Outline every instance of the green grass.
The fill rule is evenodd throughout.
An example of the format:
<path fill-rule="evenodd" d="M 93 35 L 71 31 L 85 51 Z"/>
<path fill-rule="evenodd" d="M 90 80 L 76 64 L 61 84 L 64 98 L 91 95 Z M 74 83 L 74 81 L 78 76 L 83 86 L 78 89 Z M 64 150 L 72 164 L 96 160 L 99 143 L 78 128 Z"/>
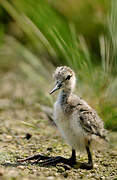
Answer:
<path fill-rule="evenodd" d="M 100 8 L 94 13 L 95 6 L 90 2 L 79 5 L 83 11 L 76 19 L 68 18 L 67 6 L 65 10 L 66 14 L 60 13 L 60 6 L 56 11 L 54 4 L 47 3 L 47 0 L 16 0 L 14 1 L 0 0 L 1 5 L 12 18 L 15 22 L 13 28 L 15 29 L 17 24 L 21 32 L 21 38 L 19 34 L 13 35 L 5 35 L 5 47 L 10 46 L 9 51 L 12 52 L 10 58 L 15 57 L 13 62 L 18 63 L 20 68 L 30 81 L 39 85 L 40 87 L 36 94 L 42 103 L 53 106 L 53 99 L 47 94 L 52 85 L 51 80 L 51 75 L 55 68 L 55 66 L 62 65 L 67 65 L 71 67 L 75 70 L 78 79 L 77 84 L 77 92 L 86 99 L 91 105 L 97 109 L 100 115 L 105 120 L 105 125 L 108 129 L 117 130 L 116 116 L 117 112 L 116 96 L 117 82 L 116 78 L 117 72 L 117 27 L 116 23 L 117 11 L 116 13 L 117 4 L 115 0 L 112 0 L 110 4 L 110 11 L 108 11 L 108 16 L 104 9 L 107 9 L 104 2 L 102 4 L 98 4 Z M 94 46 L 99 46 L 98 55 L 91 50 L 90 43 L 87 43 L 87 39 L 93 40 Z M 90 39 L 90 35 L 85 39 L 86 35 L 91 34 L 92 30 L 96 28 L 95 39 Z M 79 23 L 79 29 L 77 23 L 81 22 L 81 20 L 85 20 L 82 27 L 86 28 L 86 31 L 91 31 L 90 33 L 82 31 L 81 25 Z M 107 17 L 107 21 L 103 21 L 96 15 L 100 12 L 103 18 Z M 87 13 L 90 9 L 92 14 L 88 17 Z M 103 28 L 99 30 L 98 27 L 101 27 L 103 24 Z M 89 23 L 85 22 L 87 17 Z M 103 31 L 104 27 L 105 23 L 105 31 Z M 91 22 L 94 28 L 90 25 Z M 89 27 L 85 27 L 89 24 Z M 81 28 L 81 32 L 78 31 Z M 4 53 L 4 58 L 6 57 Z M 97 22 L 97 25 L 94 27 Z"/>

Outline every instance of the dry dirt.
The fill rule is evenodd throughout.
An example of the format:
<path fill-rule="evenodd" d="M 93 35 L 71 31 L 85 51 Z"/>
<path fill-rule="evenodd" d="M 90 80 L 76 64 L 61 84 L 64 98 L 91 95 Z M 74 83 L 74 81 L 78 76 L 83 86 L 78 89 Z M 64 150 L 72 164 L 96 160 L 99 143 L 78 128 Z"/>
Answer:
<path fill-rule="evenodd" d="M 72 168 L 67 170 L 60 164 L 55 167 L 41 167 L 37 164 L 38 165 L 32 165 L 28 163 L 21 164 L 17 162 L 17 158 L 25 157 L 29 155 L 38 154 L 38 153 L 47 155 L 52 156 L 56 156 L 60 155 L 65 157 L 69 157 L 71 153 L 70 147 L 65 144 L 61 138 L 55 126 L 51 124 L 47 116 L 41 109 L 41 104 L 35 99 L 32 88 L 27 82 L 27 84 L 22 81 L 12 74 L 8 74 L 0 79 L 1 86 L 0 101 L 0 180 L 29 180 L 27 179 L 35 180 L 39 179 L 56 180 L 66 179 L 70 180 L 73 179 L 75 180 L 82 179 L 113 180 L 117 179 L 117 143 L 116 141 L 117 137 L 117 133 L 110 133 L 111 141 L 110 146 L 106 152 L 98 152 L 94 153 L 93 157 L 94 161 L 94 169 L 88 171 L 77 168 Z M 77 160 L 81 161 L 87 161 L 87 157 L 86 154 L 82 155 L 77 154 Z"/>

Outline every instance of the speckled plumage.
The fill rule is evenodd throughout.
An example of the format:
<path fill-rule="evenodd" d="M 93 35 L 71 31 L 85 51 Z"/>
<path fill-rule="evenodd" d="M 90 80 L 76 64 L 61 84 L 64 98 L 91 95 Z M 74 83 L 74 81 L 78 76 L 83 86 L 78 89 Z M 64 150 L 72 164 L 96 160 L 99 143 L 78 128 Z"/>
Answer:
<path fill-rule="evenodd" d="M 73 94 L 73 92 L 75 85 L 75 75 L 71 68 L 64 66 L 57 68 L 54 74 L 54 77 L 57 84 L 62 83 L 61 87 L 60 85 L 61 91 L 59 94 L 58 98 L 54 106 L 54 112 L 55 122 L 57 125 L 63 137 L 70 146 L 72 146 L 72 149 L 76 149 L 82 152 L 87 148 L 85 148 L 88 143 L 90 143 L 90 147 L 93 147 L 94 144 L 94 148 L 99 147 L 101 147 L 97 145 L 103 144 L 106 140 L 106 133 L 104 128 L 103 123 L 99 116 L 97 115 L 96 111 L 89 106 L 84 100 L 77 96 Z M 66 80 L 69 74 L 70 79 Z"/>

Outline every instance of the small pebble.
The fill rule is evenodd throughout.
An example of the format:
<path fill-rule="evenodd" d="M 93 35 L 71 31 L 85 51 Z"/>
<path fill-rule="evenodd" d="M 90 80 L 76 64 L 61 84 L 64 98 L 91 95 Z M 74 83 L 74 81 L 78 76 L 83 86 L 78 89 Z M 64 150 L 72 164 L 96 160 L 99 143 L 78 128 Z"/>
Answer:
<path fill-rule="evenodd" d="M 66 172 L 64 172 L 63 175 L 66 179 L 68 177 L 68 173 Z"/>
<path fill-rule="evenodd" d="M 25 166 L 18 166 L 19 169 L 24 170 L 25 168 Z"/>
<path fill-rule="evenodd" d="M 28 140 L 33 136 L 29 133 L 27 133 L 25 136 L 26 139 Z"/>
<path fill-rule="evenodd" d="M 53 176 L 49 176 L 48 178 L 47 176 L 47 180 L 53 180 L 55 178 Z"/>
<path fill-rule="evenodd" d="M 52 147 L 50 147 L 46 149 L 48 150 L 46 151 L 52 152 L 53 151 Z"/>
<path fill-rule="evenodd" d="M 0 176 L 3 176 L 3 172 L 0 171 Z"/>

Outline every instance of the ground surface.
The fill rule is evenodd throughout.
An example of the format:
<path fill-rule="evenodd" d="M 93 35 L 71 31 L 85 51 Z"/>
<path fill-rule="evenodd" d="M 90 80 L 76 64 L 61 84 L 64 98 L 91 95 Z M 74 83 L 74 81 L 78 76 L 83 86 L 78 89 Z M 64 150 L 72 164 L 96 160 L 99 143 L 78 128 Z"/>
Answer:
<path fill-rule="evenodd" d="M 73 180 L 82 179 L 106 179 L 110 180 L 113 179 L 117 179 L 117 143 L 116 145 L 117 133 L 110 133 L 111 140 L 110 147 L 107 152 L 98 152 L 93 155 L 94 163 L 94 169 L 89 171 L 76 168 L 72 169 L 66 170 L 60 165 L 53 167 L 41 167 L 38 165 L 25 164 L 27 163 L 21 164 L 17 163 L 17 159 L 21 157 L 25 157 L 29 155 L 37 154 L 37 153 L 49 155 L 56 156 L 60 155 L 65 157 L 69 157 L 71 153 L 70 147 L 65 144 L 62 140 L 55 126 L 52 126 L 47 116 L 41 109 L 41 104 L 35 100 L 35 97 L 33 97 L 33 91 L 30 86 L 14 76 L 13 74 L 8 74 L 0 79 L 1 86 L 0 101 L 0 180 L 25 180 L 32 179 L 30 180 L 43 179 L 53 180 L 55 179 L 59 180 L 64 179 L 75 179 Z M 81 161 L 87 161 L 87 156 L 77 154 L 77 159 Z"/>

